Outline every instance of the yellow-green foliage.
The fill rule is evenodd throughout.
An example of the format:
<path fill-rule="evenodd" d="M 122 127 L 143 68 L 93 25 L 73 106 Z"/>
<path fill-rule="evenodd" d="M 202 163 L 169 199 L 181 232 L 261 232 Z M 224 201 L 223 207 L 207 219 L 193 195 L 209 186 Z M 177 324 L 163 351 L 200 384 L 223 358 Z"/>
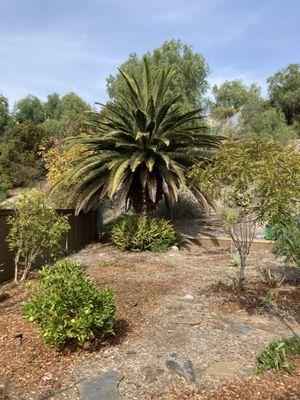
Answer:
<path fill-rule="evenodd" d="M 143 218 L 133 215 L 128 215 L 123 217 L 113 226 L 111 234 L 112 241 L 121 248 L 129 250 L 138 251 L 148 250 L 162 252 L 174 245 L 179 245 L 182 241 L 182 237 L 174 228 L 169 221 L 163 219 L 149 218 L 151 217 Z"/>
<path fill-rule="evenodd" d="M 217 151 L 213 163 L 205 168 L 201 166 L 195 167 L 191 174 L 192 183 L 215 199 L 222 200 L 224 206 L 239 210 L 243 213 L 256 215 L 256 219 L 262 222 L 268 221 L 274 225 L 287 218 L 295 212 L 295 207 L 300 197 L 300 154 L 292 147 L 286 147 L 275 141 L 263 142 L 255 140 L 242 143 L 238 142 L 229 142 L 221 149 Z"/>
<path fill-rule="evenodd" d="M 43 193 L 37 190 L 26 191 L 20 195 L 15 204 L 15 215 L 8 217 L 8 222 L 10 229 L 7 239 L 10 250 L 16 251 L 15 264 L 15 281 L 17 281 L 20 267 L 23 267 L 23 274 L 20 281 L 25 280 L 33 264 L 39 256 L 47 255 L 51 259 L 55 258 L 59 253 L 60 249 L 60 241 L 65 233 L 69 230 L 68 216 L 59 216 L 51 206 Z"/>
<path fill-rule="evenodd" d="M 113 334 L 113 324 L 115 316 L 115 296 L 113 292 L 108 289 L 98 291 L 83 269 L 77 264 L 67 259 L 57 262 L 54 266 L 45 266 L 40 272 L 40 279 L 39 283 L 35 289 L 33 295 L 24 306 L 24 315 L 27 322 L 38 324 L 39 330 L 46 344 L 55 345 L 61 345 L 72 340 L 81 343 L 96 336 L 109 334 Z"/>

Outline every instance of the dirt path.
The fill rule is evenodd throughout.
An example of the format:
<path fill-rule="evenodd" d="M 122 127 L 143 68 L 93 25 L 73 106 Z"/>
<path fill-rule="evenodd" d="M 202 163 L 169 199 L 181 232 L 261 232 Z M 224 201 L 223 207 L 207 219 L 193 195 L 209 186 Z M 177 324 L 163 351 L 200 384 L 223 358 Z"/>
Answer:
<path fill-rule="evenodd" d="M 111 246 L 94 245 L 71 257 L 89 268 L 90 274 L 100 287 L 108 283 L 118 292 L 128 291 L 128 295 L 132 300 L 132 308 L 140 309 L 140 314 L 129 316 L 130 323 L 135 327 L 120 344 L 95 353 L 83 360 L 73 368 L 73 379 L 78 380 L 92 378 L 102 371 L 118 370 L 124 377 L 119 386 L 120 395 L 123 400 L 161 398 L 173 390 L 184 390 L 189 385 L 175 374 L 165 368 L 165 359 L 173 353 L 192 361 L 197 379 L 193 387 L 200 387 L 204 385 L 215 387 L 225 382 L 252 376 L 252 368 L 259 352 L 276 337 L 289 334 L 289 327 L 300 333 L 300 327 L 292 314 L 282 321 L 268 312 L 256 312 L 251 314 L 241 307 L 227 300 L 220 294 L 210 289 L 212 285 L 227 279 L 227 274 L 234 274 L 235 270 L 229 267 L 230 254 L 210 254 L 196 247 L 186 250 L 169 252 L 165 254 L 135 253 L 122 252 Z M 258 262 L 276 265 L 270 254 L 256 254 L 249 263 L 253 266 Z M 248 269 L 248 277 L 256 279 L 257 273 L 254 267 Z M 75 389 L 64 395 L 68 398 L 78 398 Z M 151 296 L 151 288 L 155 288 L 156 297 Z M 52 397 L 56 399 L 64 397 Z"/>
<path fill-rule="evenodd" d="M 228 275 L 234 275 L 237 270 L 228 266 L 232 256 L 226 251 L 207 250 L 194 246 L 178 251 L 170 251 L 164 254 L 123 252 L 110 245 L 94 244 L 75 254 L 71 258 L 81 263 L 88 271 L 98 288 L 109 286 L 115 291 L 117 299 L 116 338 L 98 346 L 92 343 L 83 350 L 62 354 L 44 345 L 32 325 L 23 324 L 21 303 L 25 295 L 17 289 L 12 290 L 10 301 L 2 303 L 0 315 L 6 329 L 0 329 L 0 350 L 3 358 L 0 364 L 0 384 L 4 383 L 11 400 L 81 400 L 75 383 L 88 381 L 104 371 L 116 370 L 124 376 L 119 386 L 121 400 L 218 399 L 284 400 L 296 399 L 300 390 L 300 365 L 292 375 L 269 373 L 253 383 L 252 368 L 260 351 L 275 338 L 284 335 L 291 335 L 291 329 L 300 334 L 300 316 L 299 287 L 289 282 L 280 289 L 283 293 L 275 293 L 279 301 L 266 302 L 264 296 L 269 289 L 263 285 L 256 269 L 257 264 L 278 267 L 271 254 L 265 253 L 252 254 L 247 273 L 250 289 L 240 297 L 226 289 L 225 282 L 230 282 Z M 165 367 L 165 361 L 173 353 L 192 361 L 197 381 L 193 385 Z M 22 348 L 17 347 L 14 336 L 23 331 L 24 341 Z M 267 393 L 267 397 L 261 397 L 260 392 Z M 269 311 L 275 307 L 277 314 Z"/>

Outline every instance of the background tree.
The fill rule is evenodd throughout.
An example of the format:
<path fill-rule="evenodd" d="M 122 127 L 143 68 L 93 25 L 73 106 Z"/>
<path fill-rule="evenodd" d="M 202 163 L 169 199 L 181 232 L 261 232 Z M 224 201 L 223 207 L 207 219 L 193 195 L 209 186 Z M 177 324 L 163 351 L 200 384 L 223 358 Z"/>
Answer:
<path fill-rule="evenodd" d="M 6 130 L 5 134 L 2 139 L 2 144 L 0 152 L 0 181 L 9 182 L 15 186 L 24 185 L 30 185 L 41 176 L 43 168 L 39 152 L 39 148 L 46 136 L 46 133 L 41 126 L 35 124 L 29 121 L 12 126 Z"/>
<path fill-rule="evenodd" d="M 29 121 L 33 123 L 38 124 L 45 120 L 45 115 L 43 106 L 41 101 L 35 96 L 29 95 L 23 99 L 19 100 L 15 105 L 14 110 L 14 114 L 17 121 L 21 123 Z"/>
<path fill-rule="evenodd" d="M 232 81 L 226 81 L 219 86 L 215 84 L 212 89 L 213 94 L 215 98 L 214 108 L 231 108 L 237 111 L 241 109 L 245 104 L 254 99 L 256 100 L 261 98 L 260 92 L 260 88 L 254 83 L 249 86 L 245 85 L 241 80 L 237 79 Z"/>
<path fill-rule="evenodd" d="M 296 131 L 287 126 L 284 114 L 278 109 L 273 107 L 269 108 L 266 107 L 266 102 L 252 102 L 247 104 L 246 104 L 242 112 L 242 116 L 243 124 L 242 131 L 238 133 L 238 136 L 243 139 L 256 139 L 264 141 L 276 140 L 286 144 L 297 138 Z"/>
<path fill-rule="evenodd" d="M 55 93 L 54 93 L 47 95 L 47 100 L 44 104 L 45 118 L 50 119 L 59 120 L 61 116 L 61 111 L 62 111 L 60 106 L 61 100 L 59 94 Z"/>
<path fill-rule="evenodd" d="M 82 117 L 85 111 L 86 111 L 90 110 L 90 106 L 74 92 L 71 92 L 66 94 L 62 97 L 58 107 L 60 118 L 62 120 L 67 120 L 72 121 L 77 120 Z"/>
<path fill-rule="evenodd" d="M 206 80 L 209 70 L 208 66 L 202 54 L 193 52 L 192 47 L 184 44 L 179 40 L 171 40 L 164 43 L 161 47 L 157 48 L 152 52 L 147 52 L 146 54 L 149 61 L 149 66 L 154 73 L 156 73 L 163 68 L 173 67 L 175 72 L 173 79 L 168 88 L 168 96 L 181 95 L 180 103 L 183 104 L 185 109 L 195 108 L 202 105 L 203 95 L 208 88 L 208 84 Z M 115 76 L 110 75 L 107 80 L 107 88 L 110 99 L 113 100 L 119 99 L 120 95 L 127 93 L 127 86 L 119 71 Z M 134 75 L 140 84 L 142 79 L 143 61 L 135 53 L 130 55 L 128 60 L 120 66 L 121 70 L 130 75 Z"/>
<path fill-rule="evenodd" d="M 285 115 L 288 125 L 292 125 L 295 120 L 299 120 L 300 116 L 300 64 L 291 64 L 278 72 L 273 76 L 267 79 L 269 96 L 271 101 L 273 105 L 279 108 Z"/>
<path fill-rule="evenodd" d="M 8 99 L 2 95 L 0 95 L 0 136 L 4 134 L 5 129 L 8 124 L 9 120 L 9 106 Z"/>

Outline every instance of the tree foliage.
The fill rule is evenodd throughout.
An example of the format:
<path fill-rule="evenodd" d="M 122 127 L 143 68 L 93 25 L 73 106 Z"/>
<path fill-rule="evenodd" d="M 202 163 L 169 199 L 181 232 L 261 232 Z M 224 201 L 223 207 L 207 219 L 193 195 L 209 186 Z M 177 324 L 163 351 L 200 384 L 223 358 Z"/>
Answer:
<path fill-rule="evenodd" d="M 168 202 L 177 200 L 179 187 L 186 185 L 185 173 L 194 163 L 209 159 L 211 149 L 219 146 L 220 142 L 218 138 L 208 135 L 199 109 L 186 112 L 182 112 L 178 103 L 181 96 L 177 95 L 170 97 L 166 94 L 174 77 L 174 73 L 171 68 L 165 69 L 154 75 L 145 57 L 142 82 L 140 85 L 137 77 L 120 71 L 127 88 L 126 96 L 121 94 L 118 102 L 106 105 L 106 115 L 94 113 L 91 125 L 93 135 L 74 138 L 71 142 L 71 146 L 80 144 L 86 147 L 86 156 L 80 158 L 71 164 L 71 168 L 63 176 L 58 186 L 64 185 L 68 182 L 74 182 L 74 188 L 71 194 L 78 199 L 77 212 L 97 205 L 102 198 L 106 196 L 112 197 L 119 188 L 127 200 L 128 206 L 132 206 L 138 214 L 145 215 L 154 211 L 160 199 L 165 198 Z"/>
<path fill-rule="evenodd" d="M 9 106 L 8 99 L 2 95 L 0 95 L 0 136 L 4 134 L 5 129 L 8 124 L 9 120 Z"/>
<path fill-rule="evenodd" d="M 222 218 L 225 228 L 231 236 L 234 244 L 239 252 L 246 248 L 245 256 L 249 255 L 250 246 L 247 250 L 246 245 L 254 235 L 251 229 L 257 222 L 262 223 L 268 222 L 272 227 L 277 227 L 289 219 L 299 205 L 300 193 L 300 154 L 292 147 L 286 147 L 275 141 L 263 142 L 256 140 L 245 142 L 228 142 L 221 150 L 216 152 L 213 162 L 204 169 L 200 166 L 194 168 L 191 174 L 193 184 L 216 201 L 216 206 Z M 243 280 L 243 274 L 238 277 L 241 289 Z M 237 231 L 240 236 L 235 240 Z M 240 267 L 246 264 L 245 259 Z M 247 240 L 242 239 L 243 235 Z"/>
<path fill-rule="evenodd" d="M 273 107 L 269 108 L 265 106 L 264 102 L 256 102 L 254 103 L 248 103 L 244 108 L 242 112 L 243 122 L 242 132 L 238 134 L 244 139 L 255 139 L 265 141 L 275 140 L 287 144 L 298 137 L 294 130 L 287 126 L 284 114 L 278 109 Z"/>
<path fill-rule="evenodd" d="M 213 163 L 204 169 L 200 167 L 193 169 L 192 176 L 195 184 L 212 197 L 220 200 L 230 208 L 240 207 L 245 214 L 254 213 L 257 222 L 268 222 L 274 226 L 286 219 L 293 214 L 300 197 L 300 153 L 290 146 L 286 147 L 276 141 L 262 142 L 258 140 L 253 140 L 241 143 L 233 141 L 226 144 L 221 150 L 216 152 Z"/>
<path fill-rule="evenodd" d="M 0 151 L 0 181 L 12 183 L 15 186 L 32 184 L 34 181 L 40 177 L 43 168 L 39 153 L 39 147 L 46 137 L 46 133 L 42 127 L 30 121 L 26 121 L 26 122 L 14 125 L 8 128 L 1 140 L 2 143 Z"/>
<path fill-rule="evenodd" d="M 42 123 L 45 119 L 45 115 L 42 103 L 37 96 L 29 95 L 23 99 L 19 100 L 15 105 L 14 110 L 14 114 L 16 119 L 19 123 L 30 122 L 37 124 Z"/>
<path fill-rule="evenodd" d="M 291 125 L 295 120 L 299 120 L 300 116 L 300 64 L 291 64 L 279 71 L 273 76 L 267 79 L 268 84 L 268 88 L 270 99 L 273 105 L 279 108 L 285 115 L 288 124 Z"/>
<path fill-rule="evenodd" d="M 206 79 L 209 69 L 207 64 L 202 54 L 193 52 L 192 47 L 184 44 L 179 40 L 171 40 L 165 42 L 161 47 L 157 48 L 152 52 L 147 52 L 146 54 L 150 67 L 154 74 L 158 73 L 162 69 L 166 69 L 172 66 L 175 72 L 172 80 L 169 85 L 166 96 L 181 95 L 181 103 L 185 109 L 200 107 L 202 104 L 202 98 L 208 86 Z M 118 100 L 120 96 L 124 96 L 127 92 L 127 86 L 120 71 L 115 76 L 110 75 L 107 80 L 107 89 L 111 100 Z M 130 55 L 128 60 L 122 64 L 120 69 L 127 74 L 136 76 L 137 82 L 141 85 L 143 73 L 143 58 L 140 59 L 135 53 Z"/>
<path fill-rule="evenodd" d="M 10 229 L 7 239 L 10 250 L 15 250 L 15 281 L 18 282 L 20 268 L 23 269 L 20 281 L 26 280 L 27 276 L 38 257 L 44 255 L 48 255 L 49 260 L 53 259 L 59 254 L 60 244 L 63 234 L 67 232 L 70 228 L 67 216 L 59 216 L 51 206 L 43 193 L 37 190 L 34 190 L 22 193 L 19 197 L 15 205 L 15 214 L 7 219 Z"/>
<path fill-rule="evenodd" d="M 256 84 L 252 84 L 249 86 L 245 85 L 241 80 L 237 79 L 232 81 L 226 81 L 219 86 L 215 84 L 212 89 L 213 94 L 215 98 L 214 108 L 224 108 L 226 109 L 231 108 L 237 111 L 250 101 L 260 99 L 260 88 Z"/>

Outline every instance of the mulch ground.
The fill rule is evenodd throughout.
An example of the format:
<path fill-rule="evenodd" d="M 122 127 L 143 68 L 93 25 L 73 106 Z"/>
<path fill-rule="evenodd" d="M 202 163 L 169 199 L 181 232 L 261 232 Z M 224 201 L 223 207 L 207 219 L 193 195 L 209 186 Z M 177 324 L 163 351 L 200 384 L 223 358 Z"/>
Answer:
<path fill-rule="evenodd" d="M 199 307 L 200 331 L 191 325 L 190 341 L 196 339 L 214 324 L 211 316 L 220 313 L 240 314 L 242 312 L 257 314 L 267 312 L 270 305 L 265 299 L 270 289 L 258 279 L 251 276 L 247 290 L 239 297 L 229 284 L 219 284 L 216 279 L 225 279 L 222 270 L 230 261 L 230 255 L 211 252 L 194 253 L 186 251 L 175 254 L 155 255 L 121 252 L 113 247 L 95 245 L 74 256 L 86 268 L 99 289 L 108 286 L 115 291 L 117 300 L 116 336 L 101 342 L 93 341 L 80 348 L 71 347 L 60 350 L 45 345 L 39 336 L 35 324 L 25 324 L 22 315 L 22 305 L 28 295 L 24 287 L 10 283 L 0 286 L 1 291 L 9 294 L 9 298 L 0 303 L 0 400 L 49 400 L 58 391 L 75 384 L 74 372 L 81 365 L 91 365 L 89 372 L 93 371 L 95 358 L 99 357 L 99 363 L 114 362 L 107 359 L 115 348 L 116 361 L 124 359 L 124 346 L 139 344 L 140 339 L 146 340 L 140 346 L 149 346 L 146 351 L 154 352 L 158 344 L 157 340 L 163 340 L 157 332 L 153 344 L 151 330 L 153 321 L 162 324 L 157 318 L 170 318 L 169 324 L 183 334 L 182 330 L 185 325 L 172 325 L 179 314 L 187 320 L 194 318 Z M 247 376 L 209 386 L 205 384 L 196 388 L 190 388 L 185 385 L 157 392 L 152 390 L 158 384 L 154 383 L 147 395 L 125 396 L 126 400 L 136 398 L 147 400 L 161 399 L 166 400 L 192 399 L 233 400 L 293 400 L 300 399 L 300 359 L 296 369 L 290 374 L 278 372 L 269 372 L 259 377 Z M 299 286 L 294 283 L 286 284 L 274 292 L 273 305 L 286 315 L 297 320 L 300 314 L 300 297 Z M 192 293 L 195 297 L 199 290 L 199 306 L 183 308 L 181 293 Z M 123 383 L 132 389 L 136 371 Z M 66 397 L 55 397 L 55 399 L 78 399 L 67 394 Z M 126 367 L 130 375 L 130 361 L 125 360 Z M 261 255 L 256 258 L 261 262 Z"/>
<path fill-rule="evenodd" d="M 146 282 L 135 281 L 126 277 L 142 268 L 145 277 L 149 276 L 154 272 L 171 266 L 159 265 L 118 264 L 114 263 L 108 267 L 103 268 L 95 263 L 97 267 L 90 269 L 89 273 L 99 289 L 109 286 L 116 294 L 117 302 L 117 312 L 115 326 L 115 335 L 101 342 L 94 341 L 88 343 L 82 348 L 67 347 L 60 350 L 44 344 L 35 325 L 25 323 L 22 312 L 22 305 L 29 295 L 24 286 L 10 283 L 1 286 L 2 292 L 9 293 L 9 298 L 0 303 L 0 400 L 8 399 L 8 392 L 11 398 L 22 399 L 38 398 L 42 395 L 46 399 L 68 380 L 68 371 L 74 363 L 87 355 L 106 347 L 118 345 L 129 335 L 134 336 L 135 329 L 142 324 L 146 311 L 154 307 L 162 296 L 167 293 L 172 283 L 149 278 Z M 38 278 L 34 277 L 29 281 L 33 283 Z"/>

